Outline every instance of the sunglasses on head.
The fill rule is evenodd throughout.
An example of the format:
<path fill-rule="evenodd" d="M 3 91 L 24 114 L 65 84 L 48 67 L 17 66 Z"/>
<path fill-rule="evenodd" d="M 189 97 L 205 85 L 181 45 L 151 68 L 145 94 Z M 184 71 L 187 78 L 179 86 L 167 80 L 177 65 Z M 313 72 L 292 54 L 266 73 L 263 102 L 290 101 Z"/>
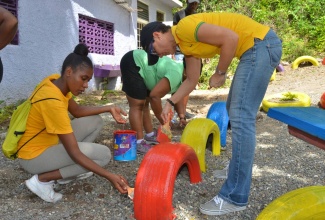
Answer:
<path fill-rule="evenodd" d="M 153 46 L 154 40 L 152 40 L 149 46 L 149 53 L 152 55 L 158 55 Z"/>

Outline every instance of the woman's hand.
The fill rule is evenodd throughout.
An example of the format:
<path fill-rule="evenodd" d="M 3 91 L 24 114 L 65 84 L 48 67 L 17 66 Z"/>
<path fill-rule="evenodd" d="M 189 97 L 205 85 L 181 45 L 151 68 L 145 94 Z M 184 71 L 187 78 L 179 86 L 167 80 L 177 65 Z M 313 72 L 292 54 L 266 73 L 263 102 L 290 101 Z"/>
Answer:
<path fill-rule="evenodd" d="M 127 116 L 127 113 L 123 111 L 120 107 L 116 106 L 111 106 L 110 108 L 110 112 L 117 123 L 122 124 L 126 123 L 127 121 L 126 119 L 121 116 Z"/>
<path fill-rule="evenodd" d="M 110 176 L 109 180 L 114 187 L 121 193 L 124 194 L 128 193 L 127 188 L 128 187 L 128 183 L 126 179 L 122 176 L 114 174 L 111 175 L 113 176 Z"/>
<path fill-rule="evenodd" d="M 164 122 L 165 125 L 168 121 L 169 123 L 169 119 L 173 118 L 172 117 L 173 112 L 171 108 L 172 106 L 167 102 L 162 110 L 161 116 Z"/>
<path fill-rule="evenodd" d="M 226 74 L 222 75 L 218 74 L 219 73 L 215 73 L 210 77 L 209 82 L 209 86 L 212 88 L 213 87 L 217 88 L 222 86 L 225 83 L 226 79 Z"/>

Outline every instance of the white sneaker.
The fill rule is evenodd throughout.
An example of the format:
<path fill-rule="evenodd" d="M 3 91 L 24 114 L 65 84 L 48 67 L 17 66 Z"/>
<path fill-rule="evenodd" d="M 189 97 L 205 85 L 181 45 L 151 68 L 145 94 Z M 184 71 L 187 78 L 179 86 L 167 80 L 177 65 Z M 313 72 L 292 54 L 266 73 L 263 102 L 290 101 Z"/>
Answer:
<path fill-rule="evenodd" d="M 71 177 L 57 180 L 57 183 L 62 184 L 67 184 L 75 180 L 80 180 L 85 179 L 93 175 L 93 172 L 86 172 L 88 173 L 84 173 L 79 175 L 75 177 Z"/>
<path fill-rule="evenodd" d="M 221 170 L 217 170 L 213 171 L 213 176 L 220 179 L 227 179 L 228 175 L 229 165 L 229 163 L 228 163 L 225 168 Z"/>
<path fill-rule="evenodd" d="M 38 178 L 38 175 L 37 174 L 25 181 L 26 186 L 34 193 L 45 201 L 54 203 L 62 199 L 62 195 L 63 194 L 57 193 L 53 190 L 54 181 L 46 182 L 40 182 Z"/>
<path fill-rule="evenodd" d="M 212 199 L 204 204 L 201 204 L 200 207 L 200 212 L 207 215 L 222 215 L 237 211 L 241 211 L 246 209 L 246 206 L 237 206 L 230 203 L 229 203 L 218 196 L 217 196 Z"/>

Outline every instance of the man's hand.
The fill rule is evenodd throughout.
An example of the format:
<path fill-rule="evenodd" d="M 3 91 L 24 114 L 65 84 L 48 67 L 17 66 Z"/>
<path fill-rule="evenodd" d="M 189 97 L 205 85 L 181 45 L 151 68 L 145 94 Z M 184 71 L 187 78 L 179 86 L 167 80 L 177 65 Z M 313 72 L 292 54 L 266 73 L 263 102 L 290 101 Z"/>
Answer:
<path fill-rule="evenodd" d="M 225 75 L 221 75 L 217 73 L 215 73 L 210 77 L 209 82 L 209 86 L 212 88 L 213 87 L 217 88 L 222 86 L 222 84 L 223 86 L 226 80 L 226 73 Z"/>

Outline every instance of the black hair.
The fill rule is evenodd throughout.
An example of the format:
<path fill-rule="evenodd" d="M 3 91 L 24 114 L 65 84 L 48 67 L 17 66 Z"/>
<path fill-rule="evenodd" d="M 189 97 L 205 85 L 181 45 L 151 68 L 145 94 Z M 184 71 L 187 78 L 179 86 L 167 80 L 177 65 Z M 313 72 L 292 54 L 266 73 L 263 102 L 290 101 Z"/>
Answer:
<path fill-rule="evenodd" d="M 140 33 L 140 40 L 141 46 L 144 50 L 148 52 L 148 48 L 150 44 L 153 39 L 153 33 L 155 32 L 159 32 L 164 33 L 168 32 L 171 28 L 169 25 L 165 25 L 165 24 L 161 22 L 155 21 L 156 22 L 151 22 L 144 26 Z"/>
<path fill-rule="evenodd" d="M 75 70 L 80 67 L 85 68 L 93 68 L 93 64 L 89 57 L 87 56 L 89 52 L 88 47 L 84 44 L 81 43 L 77 45 L 74 50 L 72 54 L 71 52 L 65 59 L 63 63 L 61 71 L 61 75 L 63 75 L 67 67 L 71 67 L 73 71 L 77 71 Z"/>

